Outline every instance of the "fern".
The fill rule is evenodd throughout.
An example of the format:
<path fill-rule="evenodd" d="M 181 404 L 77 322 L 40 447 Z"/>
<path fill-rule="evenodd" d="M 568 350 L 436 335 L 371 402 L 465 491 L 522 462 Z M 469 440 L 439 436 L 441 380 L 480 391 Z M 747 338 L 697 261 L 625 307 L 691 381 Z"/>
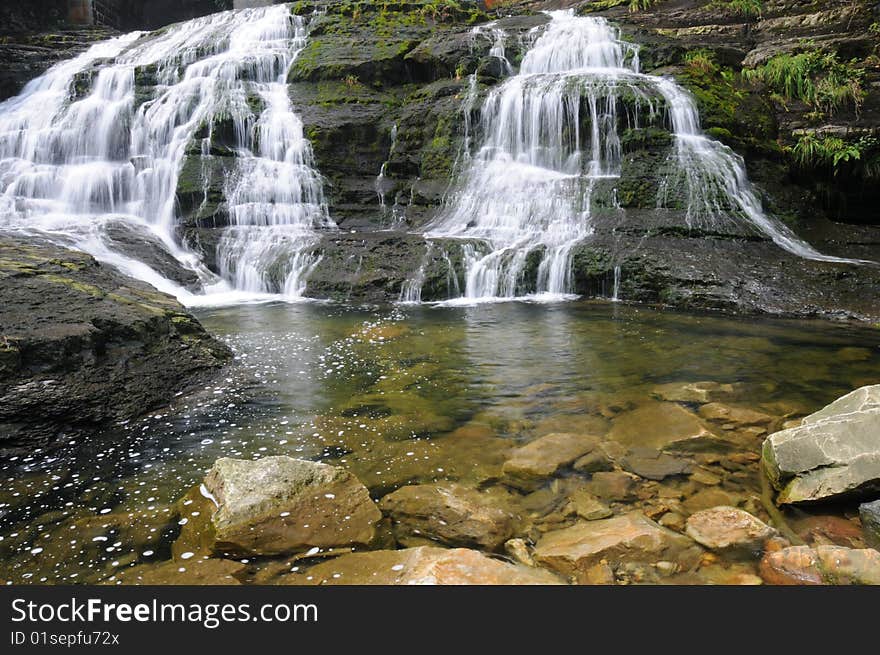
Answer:
<path fill-rule="evenodd" d="M 752 82 L 761 82 L 786 99 L 797 99 L 814 108 L 831 114 L 850 102 L 858 113 L 866 93 L 864 89 L 865 70 L 857 67 L 851 62 L 841 62 L 835 53 L 824 53 L 816 49 L 794 54 L 780 54 L 773 57 L 762 66 L 742 71 L 744 78 Z"/>

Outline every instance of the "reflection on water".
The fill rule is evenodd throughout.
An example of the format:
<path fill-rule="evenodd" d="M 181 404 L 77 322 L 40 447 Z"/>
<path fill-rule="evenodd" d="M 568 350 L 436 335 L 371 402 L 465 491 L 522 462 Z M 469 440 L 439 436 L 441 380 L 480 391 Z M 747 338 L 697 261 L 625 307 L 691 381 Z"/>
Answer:
<path fill-rule="evenodd" d="M 515 303 L 456 308 L 412 306 L 376 312 L 316 304 L 243 306 L 202 311 L 201 321 L 236 350 L 236 362 L 212 383 L 143 418 L 58 449 L 0 461 L 0 579 L 12 582 L 99 582 L 134 564 L 166 560 L 182 522 L 173 505 L 220 456 L 249 457 L 284 454 L 350 467 L 378 497 L 408 482 L 454 479 L 470 485 L 494 485 L 510 449 L 540 435 L 560 431 L 608 431 L 613 416 L 652 403 L 651 389 L 661 383 L 710 380 L 736 384 L 736 402 L 782 418 L 807 414 L 855 387 L 880 379 L 880 331 L 843 325 L 697 316 L 610 304 L 584 302 L 554 305 Z M 725 479 L 727 490 L 755 494 L 758 475 L 733 471 Z M 762 434 L 731 431 L 744 451 L 758 452 Z M 687 496 L 690 482 L 681 482 L 680 495 Z"/>

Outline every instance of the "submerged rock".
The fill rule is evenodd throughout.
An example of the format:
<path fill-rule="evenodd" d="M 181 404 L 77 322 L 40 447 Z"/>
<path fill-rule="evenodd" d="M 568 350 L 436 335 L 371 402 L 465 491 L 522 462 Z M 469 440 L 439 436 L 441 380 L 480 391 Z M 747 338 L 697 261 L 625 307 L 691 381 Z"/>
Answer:
<path fill-rule="evenodd" d="M 690 403 L 708 403 L 720 398 L 724 398 L 733 394 L 735 388 L 730 384 L 723 384 L 712 381 L 702 381 L 700 382 L 675 382 L 658 385 L 652 390 L 652 394 L 660 400 Z"/>
<path fill-rule="evenodd" d="M 212 551 L 237 555 L 273 555 L 322 548 L 369 544 L 374 538 L 376 525 L 381 518 L 381 512 L 369 496 L 367 489 L 349 471 L 328 465 L 280 456 L 251 461 L 224 458 L 218 459 L 205 478 L 204 487 L 216 503 L 217 509 L 211 518 Z"/>
<path fill-rule="evenodd" d="M 497 506 L 488 495 L 454 483 L 431 484 L 406 486 L 384 497 L 380 503 L 381 509 L 392 518 L 395 537 L 398 542 L 406 546 L 430 540 L 453 546 L 474 546 L 493 551 L 512 536 L 515 515 Z"/>
<path fill-rule="evenodd" d="M 0 239 L 0 305 L 2 312 L 0 343 L 0 450 L 24 451 L 52 443 L 56 440 L 91 433 L 112 422 L 132 419 L 207 378 L 233 357 L 228 348 L 208 335 L 175 299 L 94 260 L 91 256 L 52 245 L 5 238 Z"/>
<path fill-rule="evenodd" d="M 349 554 L 318 565 L 291 580 L 294 584 L 339 585 L 557 585 L 563 582 L 551 573 L 543 570 L 503 562 L 471 549 L 447 549 L 426 546 L 401 550 L 386 550 Z"/>
<path fill-rule="evenodd" d="M 623 468 L 643 478 L 659 481 L 672 476 L 687 474 L 692 470 L 693 466 L 689 461 L 653 449 L 643 448 L 635 448 L 620 461 Z"/>
<path fill-rule="evenodd" d="M 774 417 L 762 412 L 746 408 L 733 406 L 716 402 L 704 404 L 699 410 L 699 415 L 705 419 L 712 421 L 728 424 L 732 424 L 738 427 L 761 426 L 767 426 L 775 421 Z"/>
<path fill-rule="evenodd" d="M 729 446 L 726 442 L 720 438 L 702 422 L 700 418 L 677 403 L 669 402 L 650 402 L 632 411 L 624 413 L 614 419 L 608 438 L 630 447 L 642 447 L 662 450 L 685 451 L 709 450 Z"/>
<path fill-rule="evenodd" d="M 578 523 L 571 527 L 546 533 L 539 541 L 534 552 L 534 558 L 539 563 L 583 583 L 588 583 L 590 569 L 604 560 L 611 563 L 675 561 L 687 568 L 694 563 L 699 554 L 699 549 L 690 539 L 658 525 L 637 511 L 622 516 L 596 521 Z"/>
<path fill-rule="evenodd" d="M 599 438 L 591 435 L 564 433 L 557 433 L 544 436 L 514 451 L 503 467 L 504 480 L 514 486 L 525 489 L 534 489 L 545 480 L 595 448 L 599 443 Z"/>
<path fill-rule="evenodd" d="M 760 574 L 764 581 L 770 584 L 787 585 L 817 585 L 824 584 L 847 585 L 856 584 L 863 585 L 880 585 L 880 552 L 872 549 L 852 549 L 838 546 L 824 545 L 813 548 L 806 546 L 794 546 L 766 554 L 760 564 Z"/>
<path fill-rule="evenodd" d="M 777 534 L 776 530 L 749 513 L 733 507 L 720 506 L 697 512 L 688 518 L 686 526 L 686 534 L 705 547 L 718 552 L 733 555 L 759 555 L 763 550 L 766 541 Z"/>
<path fill-rule="evenodd" d="M 781 504 L 809 502 L 864 494 L 880 490 L 880 384 L 861 388 L 835 401 L 819 411 L 805 418 L 801 425 L 772 434 L 764 443 L 762 454 L 763 464 L 772 483 L 779 491 L 777 502 Z"/>

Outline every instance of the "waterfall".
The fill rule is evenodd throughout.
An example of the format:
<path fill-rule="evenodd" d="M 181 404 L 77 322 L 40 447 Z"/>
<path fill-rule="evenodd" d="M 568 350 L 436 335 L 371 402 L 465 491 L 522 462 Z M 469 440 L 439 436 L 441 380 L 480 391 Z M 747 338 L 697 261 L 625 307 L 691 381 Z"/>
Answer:
<path fill-rule="evenodd" d="M 808 259 L 853 263 L 857 261 L 823 255 L 796 237 L 791 230 L 764 212 L 741 159 L 732 150 L 702 134 L 697 108 L 690 95 L 670 79 L 640 73 L 638 47 L 623 40 L 604 18 L 575 16 L 572 10 L 548 12 L 552 20 L 535 38 L 517 73 L 489 92 L 482 110 L 480 128 L 483 141 L 463 172 L 459 190 L 425 232 L 427 237 L 463 239 L 466 286 L 462 299 L 466 302 L 531 295 L 526 278 L 532 274 L 537 297 L 561 298 L 571 291 L 570 256 L 573 247 L 591 234 L 591 196 L 597 180 L 620 177 L 621 147 L 618 132 L 618 97 L 625 90 L 648 104 L 663 99 L 675 141 L 675 166 L 686 188 L 688 226 L 715 225 L 725 220 L 743 220 L 788 252 Z M 678 180 L 666 180 L 667 189 Z M 634 125 L 638 115 L 628 117 Z"/>
<path fill-rule="evenodd" d="M 209 295 L 225 292 L 302 294 L 305 277 L 316 259 L 309 253 L 317 238 L 317 228 L 333 227 L 323 198 L 321 177 L 314 168 L 310 146 L 287 95 L 286 76 L 306 40 L 306 20 L 292 15 L 286 5 L 217 13 L 146 35 L 136 32 L 95 46 L 75 59 L 57 65 L 27 86 L 20 96 L 0 104 L 0 229 L 41 235 L 88 252 L 191 303 L 204 302 L 136 260 L 108 248 L 100 230 L 111 219 L 155 235 L 182 264 L 199 272 Z M 200 264 L 199 257 L 179 246 L 176 194 L 181 168 L 194 149 L 208 157 L 215 125 L 226 120 L 232 127 L 230 149 L 236 162 L 226 181 L 225 198 L 230 221 L 216 249 L 222 279 L 217 279 Z M 148 98 L 140 97 L 136 76 L 152 75 L 156 90 Z"/>

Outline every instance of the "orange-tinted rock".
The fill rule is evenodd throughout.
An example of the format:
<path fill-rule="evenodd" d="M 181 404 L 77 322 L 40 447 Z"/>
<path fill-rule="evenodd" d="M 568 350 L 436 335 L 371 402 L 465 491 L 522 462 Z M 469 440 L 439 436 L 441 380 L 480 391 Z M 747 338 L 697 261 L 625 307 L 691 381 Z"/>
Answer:
<path fill-rule="evenodd" d="M 760 555 L 766 541 L 776 535 L 777 531 L 749 513 L 731 506 L 719 506 L 709 509 L 700 511 L 687 518 L 686 534 L 705 547 L 718 552 L 739 555 Z"/>
<path fill-rule="evenodd" d="M 401 550 L 386 550 L 349 554 L 320 564 L 288 581 L 292 583 L 320 585 L 325 584 L 356 585 L 552 585 L 563 584 L 560 579 L 548 571 L 509 563 L 491 558 L 477 551 L 468 549 L 446 549 L 434 547 L 418 547 Z"/>
<path fill-rule="evenodd" d="M 699 549 L 690 539 L 660 526 L 636 511 L 622 516 L 589 522 L 581 522 L 567 528 L 546 533 L 537 544 L 533 556 L 537 562 L 583 583 L 589 583 L 588 571 L 603 560 L 609 563 L 675 561 L 687 569 L 699 555 Z"/>

